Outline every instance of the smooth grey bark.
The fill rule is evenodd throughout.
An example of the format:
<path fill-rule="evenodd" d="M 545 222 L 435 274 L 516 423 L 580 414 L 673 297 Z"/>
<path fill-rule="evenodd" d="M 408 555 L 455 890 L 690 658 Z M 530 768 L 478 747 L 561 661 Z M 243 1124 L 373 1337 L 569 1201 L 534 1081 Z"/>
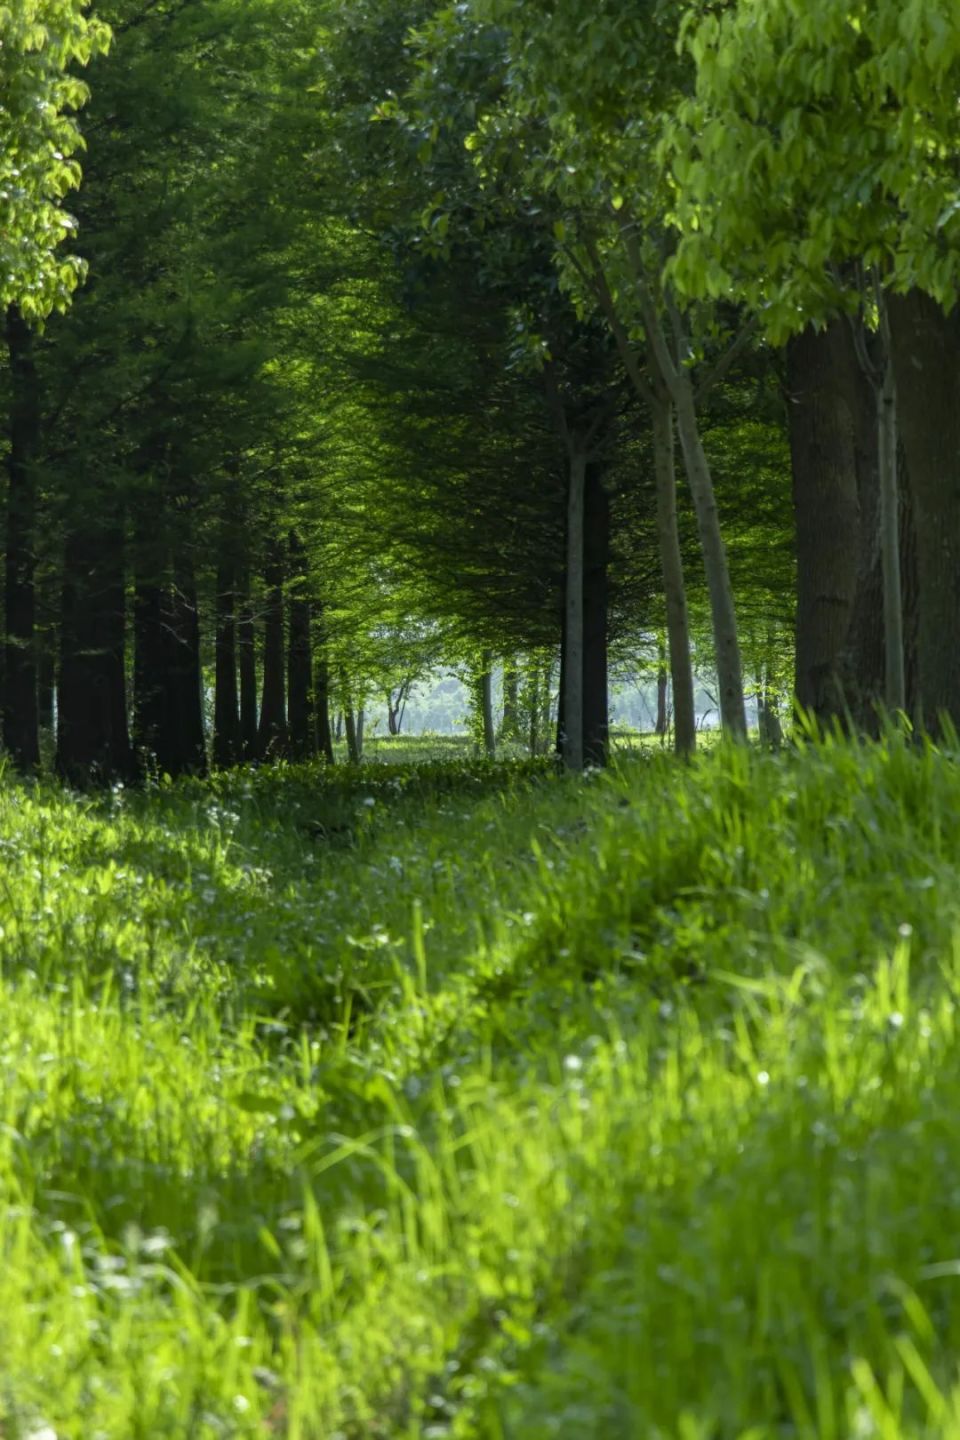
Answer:
<path fill-rule="evenodd" d="M 584 758 L 583 715 L 584 524 L 587 456 L 578 446 L 570 447 L 568 486 L 564 650 L 564 697 L 563 759 L 567 769 L 577 772 L 583 770 Z"/>
<path fill-rule="evenodd" d="M 677 514 L 672 403 L 663 392 L 656 394 L 652 410 L 657 506 L 657 529 L 666 608 L 669 660 L 673 691 L 675 747 L 677 755 L 693 754 L 696 747 L 696 724 L 694 690 L 685 584 Z M 665 685 L 663 696 L 658 693 L 658 734 L 666 732 Z M 663 729 L 659 729 L 663 705 Z"/>
<path fill-rule="evenodd" d="M 725 546 L 722 535 L 711 472 L 700 434 L 693 389 L 688 371 L 681 366 L 672 366 L 663 377 L 674 402 L 682 451 L 696 516 L 710 603 L 722 727 L 729 736 L 743 739 L 747 731 L 742 677 L 743 673 L 734 601 Z M 665 350 L 665 339 L 661 332 L 661 341 Z"/>

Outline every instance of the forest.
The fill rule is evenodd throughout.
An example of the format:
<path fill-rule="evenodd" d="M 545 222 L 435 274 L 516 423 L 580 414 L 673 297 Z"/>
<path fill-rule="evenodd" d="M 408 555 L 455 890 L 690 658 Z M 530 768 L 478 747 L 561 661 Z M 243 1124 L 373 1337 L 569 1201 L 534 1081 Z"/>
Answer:
<path fill-rule="evenodd" d="M 960 8 L 946 0 L 0 0 L 0 1435 L 6 1440 L 786 1440 L 960 1440 L 960 268 Z"/>

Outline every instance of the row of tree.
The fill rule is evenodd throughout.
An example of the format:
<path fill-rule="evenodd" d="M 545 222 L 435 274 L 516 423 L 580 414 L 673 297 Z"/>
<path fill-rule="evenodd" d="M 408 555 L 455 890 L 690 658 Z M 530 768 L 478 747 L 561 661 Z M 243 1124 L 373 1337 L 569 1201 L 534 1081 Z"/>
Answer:
<path fill-rule="evenodd" d="M 481 678 L 494 658 L 561 651 L 559 735 L 568 766 L 606 758 L 609 661 L 664 634 L 678 751 L 695 748 L 693 661 L 715 666 L 724 729 L 745 733 L 745 676 L 770 708 L 795 624 L 796 698 L 817 715 L 871 728 L 881 701 L 931 728 L 960 717 L 957 425 L 955 145 L 960 29 L 947 0 L 923 8 L 817 0 L 815 25 L 787 1 L 704 4 L 482 0 L 441 8 L 425 1 L 111 0 L 92 20 L 78 0 L 20 0 L 24 22 L 0 60 L 18 103 L 3 111 L 0 150 L 6 361 L 0 380 L 6 416 L 3 745 L 21 768 L 38 766 L 41 730 L 56 721 L 56 768 L 72 781 L 133 775 L 150 765 L 172 774 L 272 755 L 331 754 L 330 694 L 354 731 L 366 692 L 390 693 L 431 662 L 459 660 Z M 80 62 L 88 62 L 82 187 L 76 165 Z M 908 27 L 911 63 L 896 60 Z"/>

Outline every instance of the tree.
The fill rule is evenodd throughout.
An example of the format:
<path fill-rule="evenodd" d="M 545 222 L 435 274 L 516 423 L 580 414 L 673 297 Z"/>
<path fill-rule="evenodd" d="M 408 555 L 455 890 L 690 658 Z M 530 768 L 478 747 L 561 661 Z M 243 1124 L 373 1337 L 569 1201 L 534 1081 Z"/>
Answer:
<path fill-rule="evenodd" d="M 107 50 L 111 34 L 106 24 L 86 16 L 87 0 L 8 0 L 3 12 L 3 37 L 0 53 L 0 201 L 0 311 L 15 305 L 26 322 L 42 320 L 54 309 L 63 311 L 85 268 L 76 255 L 58 256 L 59 246 L 77 227 L 61 202 L 80 182 L 80 166 L 74 157 L 83 144 L 74 113 L 88 98 L 88 89 L 71 71 L 71 65 L 86 65 L 94 55 Z"/>
<path fill-rule="evenodd" d="M 956 299 L 960 269 L 960 214 L 953 157 L 960 137 L 956 97 L 960 83 L 960 21 L 950 0 L 904 6 L 895 0 L 819 0 L 801 9 L 786 0 L 743 0 L 715 14 L 691 7 L 685 28 L 685 47 L 697 66 L 696 92 L 681 108 L 671 149 L 681 241 L 670 272 L 682 290 L 693 296 L 744 296 L 760 314 L 766 333 L 776 340 L 867 303 L 887 337 L 917 536 L 919 712 L 932 729 L 943 713 L 960 720 L 960 660 L 952 640 L 960 622 L 960 592 L 956 584 L 960 539 L 960 453 L 957 443 L 960 330 Z M 897 458 L 890 425 L 890 380 L 884 371 L 878 410 L 888 652 L 899 644 L 894 591 L 902 563 L 894 538 Z M 903 690 L 897 653 L 887 653 L 888 696 Z"/>

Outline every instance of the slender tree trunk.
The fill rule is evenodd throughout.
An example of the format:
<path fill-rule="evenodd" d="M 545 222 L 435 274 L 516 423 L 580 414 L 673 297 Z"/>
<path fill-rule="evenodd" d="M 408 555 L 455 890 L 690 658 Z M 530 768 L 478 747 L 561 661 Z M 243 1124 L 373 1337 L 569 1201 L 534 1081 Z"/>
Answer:
<path fill-rule="evenodd" d="M 725 732 L 736 739 L 746 735 L 746 718 L 743 692 L 742 667 L 732 587 L 710 469 L 700 434 L 690 376 L 684 368 L 674 371 L 673 391 L 682 450 L 696 514 L 710 602 L 718 679 L 721 720 Z"/>
<path fill-rule="evenodd" d="M 230 536 L 225 534 L 221 539 L 222 551 L 217 572 L 213 760 L 217 768 L 228 768 L 239 763 L 242 751 L 240 714 L 237 681 L 236 567 Z"/>
<path fill-rule="evenodd" d="M 904 664 L 907 714 L 912 717 L 917 717 L 919 704 L 918 646 L 918 609 L 919 585 L 913 505 L 902 440 L 898 447 L 898 471 L 900 506 L 901 585 L 903 602 Z"/>
<path fill-rule="evenodd" d="M 326 660 L 322 654 L 316 659 L 315 670 L 315 704 L 317 747 L 319 752 L 330 764 L 334 763 L 333 735 L 331 730 L 329 688 L 329 674 Z"/>
<path fill-rule="evenodd" d="M 266 591 L 265 610 L 262 699 L 258 735 L 258 752 L 261 759 L 284 754 L 287 747 L 287 727 L 284 664 L 283 559 L 277 545 L 265 571 L 264 579 Z"/>
<path fill-rule="evenodd" d="M 54 634 L 48 631 L 44 635 L 38 662 L 38 721 L 41 729 L 50 732 L 54 729 L 56 678 L 56 642 Z"/>
<path fill-rule="evenodd" d="M 362 757 L 359 743 L 359 739 L 355 713 L 352 707 L 348 706 L 343 713 L 346 735 L 348 757 L 351 763 L 360 763 Z"/>
<path fill-rule="evenodd" d="M 583 750 L 585 764 L 601 767 L 607 765 L 609 749 L 608 625 L 609 619 L 610 506 L 601 467 L 594 463 L 587 467 L 585 484 L 584 533 L 583 636 Z"/>
<path fill-rule="evenodd" d="M 158 742 L 157 755 L 161 771 L 175 777 L 181 774 L 203 774 L 207 771 L 202 700 L 202 678 L 198 606 L 192 558 L 187 545 L 178 545 L 174 561 L 172 587 L 167 589 L 162 597 L 166 659 L 166 680 L 169 698 L 165 725 Z"/>
<path fill-rule="evenodd" d="M 519 700 L 519 670 L 514 656 L 506 656 L 503 663 L 503 710 L 501 728 L 501 739 L 508 741 L 519 739 L 520 731 Z"/>
<path fill-rule="evenodd" d="M 887 302 L 900 422 L 912 499 L 918 574 L 918 663 L 921 722 L 934 734 L 940 731 L 943 717 L 960 727 L 960 461 L 960 310 L 956 307 L 947 315 L 932 298 L 914 289 L 906 295 L 889 295 Z"/>
<path fill-rule="evenodd" d="M 163 591 L 166 578 L 165 547 L 162 535 L 163 516 L 156 497 L 147 492 L 138 496 L 133 512 L 135 519 L 134 546 L 135 579 L 134 586 L 134 670 L 133 735 L 138 761 L 149 769 L 157 763 L 160 738 L 167 727 L 168 695 L 166 669 L 168 647 L 163 610 Z"/>
<path fill-rule="evenodd" d="M 337 711 L 335 733 L 335 739 L 336 743 L 340 743 L 343 739 L 345 718 L 343 709 Z"/>
<path fill-rule="evenodd" d="M 243 571 L 236 629 L 236 639 L 239 676 L 239 716 L 241 757 L 245 760 L 255 759 L 257 751 L 258 712 L 257 693 L 256 647 L 256 634 L 252 602 L 250 594 L 249 571 Z"/>
<path fill-rule="evenodd" d="M 6 338 L 11 374 L 11 395 L 6 522 L 5 618 L 6 630 L 3 705 L 3 743 L 14 764 L 23 771 L 33 771 L 40 763 L 35 642 L 35 534 L 37 502 L 35 464 L 40 431 L 40 411 L 32 332 L 16 306 L 9 306 L 6 315 Z"/>
<path fill-rule="evenodd" d="M 582 450 L 575 446 L 570 451 L 568 486 L 564 646 L 563 756 L 566 767 L 574 772 L 581 771 L 584 763 L 583 690 L 584 519 L 585 513 L 586 457 Z"/>
<path fill-rule="evenodd" d="M 885 704 L 891 712 L 905 711 L 906 697 L 899 513 L 897 410 L 892 358 L 887 356 L 883 382 L 877 391 L 878 445 L 880 490 L 885 662 Z"/>
<path fill-rule="evenodd" d="M 102 529 L 86 524 L 69 533 L 64 550 L 56 765 L 57 773 L 72 785 L 104 784 L 131 778 L 134 767 L 127 720 L 125 655 L 126 625 L 126 596 L 124 576 L 124 531 L 121 519 L 108 517 Z"/>
<path fill-rule="evenodd" d="M 489 652 L 485 652 L 483 659 L 484 668 L 479 678 L 478 686 L 483 734 L 484 753 L 489 758 L 494 758 L 496 753 L 496 736 L 493 706 L 493 690 L 492 657 Z"/>
<path fill-rule="evenodd" d="M 819 332 L 811 327 L 789 342 L 787 349 L 788 417 L 792 461 L 797 557 L 796 692 L 798 703 L 822 721 L 843 712 L 844 698 L 841 670 L 857 595 L 860 527 L 855 418 L 849 395 L 851 345 L 845 319 L 837 319 Z"/>
<path fill-rule="evenodd" d="M 655 726 L 655 733 L 661 740 L 665 739 L 669 728 L 668 705 L 668 690 L 669 678 L 666 663 L 667 654 L 666 647 L 661 643 L 659 647 L 659 663 L 657 673 L 657 700 Z"/>
<path fill-rule="evenodd" d="M 687 602 L 677 514 L 676 484 L 672 403 L 664 392 L 658 391 L 652 411 L 657 503 L 657 524 L 661 569 L 664 587 L 671 676 L 673 689 L 675 750 L 679 756 L 692 754 L 696 747 L 695 693 L 691 657 Z M 658 734 L 666 735 L 665 695 L 663 729 L 659 729 L 660 717 L 658 709 Z"/>
<path fill-rule="evenodd" d="M 316 751 L 316 734 L 313 711 L 313 666 L 311 640 L 311 606 L 307 591 L 308 580 L 306 551 L 297 533 L 292 531 L 290 539 L 291 579 L 289 603 L 288 690 L 289 753 L 297 759 L 306 759 Z"/>

